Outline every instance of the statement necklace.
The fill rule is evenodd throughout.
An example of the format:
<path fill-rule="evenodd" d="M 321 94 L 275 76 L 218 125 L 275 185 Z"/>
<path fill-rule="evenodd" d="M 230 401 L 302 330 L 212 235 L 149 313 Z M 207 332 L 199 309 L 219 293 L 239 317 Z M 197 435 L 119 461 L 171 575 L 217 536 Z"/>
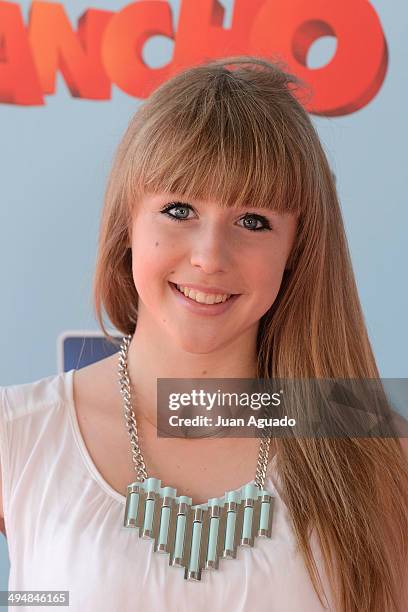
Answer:
<path fill-rule="evenodd" d="M 169 567 L 184 568 L 184 579 L 199 581 L 203 569 L 211 570 L 219 569 L 219 559 L 235 559 L 238 546 L 253 547 L 256 536 L 271 538 L 272 508 L 273 497 L 269 492 L 263 489 L 269 454 L 270 437 L 262 437 L 261 440 L 254 484 L 249 483 L 236 490 L 228 491 L 222 498 L 211 498 L 205 503 L 192 506 L 192 498 L 185 496 L 178 496 L 175 488 L 161 485 L 161 480 L 148 476 L 143 456 L 140 449 L 136 420 L 131 401 L 130 382 L 127 365 L 127 355 L 132 336 L 129 334 L 123 338 L 119 353 L 119 374 L 120 390 L 124 403 L 124 411 L 127 429 L 129 433 L 134 467 L 137 474 L 137 480 L 128 485 L 123 526 L 139 530 L 139 537 L 154 540 L 154 552 L 169 554 Z"/>

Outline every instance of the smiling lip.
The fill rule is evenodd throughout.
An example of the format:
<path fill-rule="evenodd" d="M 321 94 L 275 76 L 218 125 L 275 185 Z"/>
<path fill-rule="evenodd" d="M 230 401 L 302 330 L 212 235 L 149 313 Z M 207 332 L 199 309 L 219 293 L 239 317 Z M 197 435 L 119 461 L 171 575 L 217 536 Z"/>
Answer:
<path fill-rule="evenodd" d="M 182 283 L 177 283 L 169 281 L 172 284 L 181 286 L 196 290 L 205 293 L 215 295 L 222 295 L 226 294 L 231 295 L 239 295 L 241 294 L 234 293 L 223 288 L 212 286 L 207 286 L 195 284 L 186 283 L 180 282 Z"/>
<path fill-rule="evenodd" d="M 224 302 L 209 304 L 200 303 L 186 296 L 180 291 L 177 288 L 172 282 L 167 282 L 172 292 L 180 304 L 195 314 L 209 316 L 221 314 L 233 306 L 233 305 L 239 298 L 241 294 L 237 294 L 233 295 Z"/>

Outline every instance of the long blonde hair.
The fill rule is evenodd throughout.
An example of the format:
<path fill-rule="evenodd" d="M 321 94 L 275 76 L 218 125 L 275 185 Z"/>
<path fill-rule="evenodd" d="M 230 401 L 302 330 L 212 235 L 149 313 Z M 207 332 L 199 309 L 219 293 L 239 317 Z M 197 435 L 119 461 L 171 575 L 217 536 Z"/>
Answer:
<path fill-rule="evenodd" d="M 334 179 L 315 129 L 301 102 L 303 84 L 281 64 L 254 57 L 242 56 L 218 60 L 182 71 L 159 87 L 139 106 L 119 146 L 109 179 L 102 216 L 97 264 L 94 282 L 94 302 L 97 319 L 107 338 L 113 339 L 105 328 L 103 309 L 115 327 L 123 334 L 133 333 L 136 327 L 138 298 L 132 276 L 129 230 L 134 207 L 143 192 L 175 192 L 187 198 L 213 199 L 223 206 L 241 206 L 248 202 L 282 212 L 296 212 L 299 216 L 296 239 L 277 299 L 260 321 L 258 336 L 258 376 L 265 378 L 379 378 L 379 374 L 368 337 L 356 287 Z M 398 438 L 326 438 L 276 438 L 276 445 L 281 494 L 292 518 L 294 532 L 316 591 L 321 598 L 322 585 L 310 546 L 311 531 L 316 532 L 338 608 L 347 612 L 399 611 L 399 593 L 408 550 L 408 465 Z"/>

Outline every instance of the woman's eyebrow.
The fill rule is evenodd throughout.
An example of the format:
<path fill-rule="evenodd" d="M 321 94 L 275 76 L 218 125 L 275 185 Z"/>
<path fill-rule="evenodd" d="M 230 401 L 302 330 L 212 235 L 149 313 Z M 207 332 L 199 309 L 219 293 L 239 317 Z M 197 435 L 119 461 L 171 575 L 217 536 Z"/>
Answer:
<path fill-rule="evenodd" d="M 264 214 L 277 218 L 284 218 L 286 214 L 286 213 L 277 210 L 272 208 L 262 207 L 254 205 L 248 204 L 236 208 L 240 210 L 246 211 L 253 210 L 260 214 Z"/>

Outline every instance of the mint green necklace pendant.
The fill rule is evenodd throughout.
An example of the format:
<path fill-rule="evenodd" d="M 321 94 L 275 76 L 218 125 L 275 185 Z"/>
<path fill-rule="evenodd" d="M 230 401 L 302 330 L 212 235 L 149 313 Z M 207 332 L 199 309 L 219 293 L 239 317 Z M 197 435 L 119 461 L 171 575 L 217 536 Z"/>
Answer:
<path fill-rule="evenodd" d="M 212 570 L 219 569 L 219 559 L 235 559 L 238 546 L 253 547 L 256 536 L 271 538 L 272 506 L 273 498 L 270 493 L 250 483 L 237 490 L 228 492 L 221 498 L 210 498 L 206 504 L 192 506 L 192 498 L 184 496 L 177 496 L 176 488 L 168 487 L 161 487 L 161 480 L 151 477 L 142 482 L 134 482 L 128 485 L 124 521 L 124 527 L 138 529 L 139 537 L 154 540 L 154 552 L 169 554 L 169 565 L 173 567 L 184 568 L 184 578 L 188 580 L 201 580 L 202 569 Z"/>
<path fill-rule="evenodd" d="M 201 580 L 202 569 L 212 570 L 219 569 L 219 559 L 236 559 L 238 546 L 253 547 L 256 536 L 271 538 L 272 506 L 273 497 L 269 492 L 263 489 L 268 461 L 270 438 L 264 438 L 260 445 L 255 482 L 247 484 L 236 490 L 226 492 L 222 498 L 210 498 L 207 503 L 193 506 L 191 497 L 178 496 L 175 488 L 161 486 L 161 480 L 148 476 L 139 443 L 136 419 L 131 402 L 131 386 L 127 366 L 127 355 L 132 336 L 128 334 L 123 339 L 119 353 L 118 371 L 121 395 L 123 396 L 125 421 L 130 437 L 132 457 L 138 480 L 128 485 L 125 509 L 124 527 L 138 530 L 139 537 L 153 540 L 155 553 L 169 554 L 169 565 L 173 567 L 184 568 L 184 578 L 188 580 Z"/>

